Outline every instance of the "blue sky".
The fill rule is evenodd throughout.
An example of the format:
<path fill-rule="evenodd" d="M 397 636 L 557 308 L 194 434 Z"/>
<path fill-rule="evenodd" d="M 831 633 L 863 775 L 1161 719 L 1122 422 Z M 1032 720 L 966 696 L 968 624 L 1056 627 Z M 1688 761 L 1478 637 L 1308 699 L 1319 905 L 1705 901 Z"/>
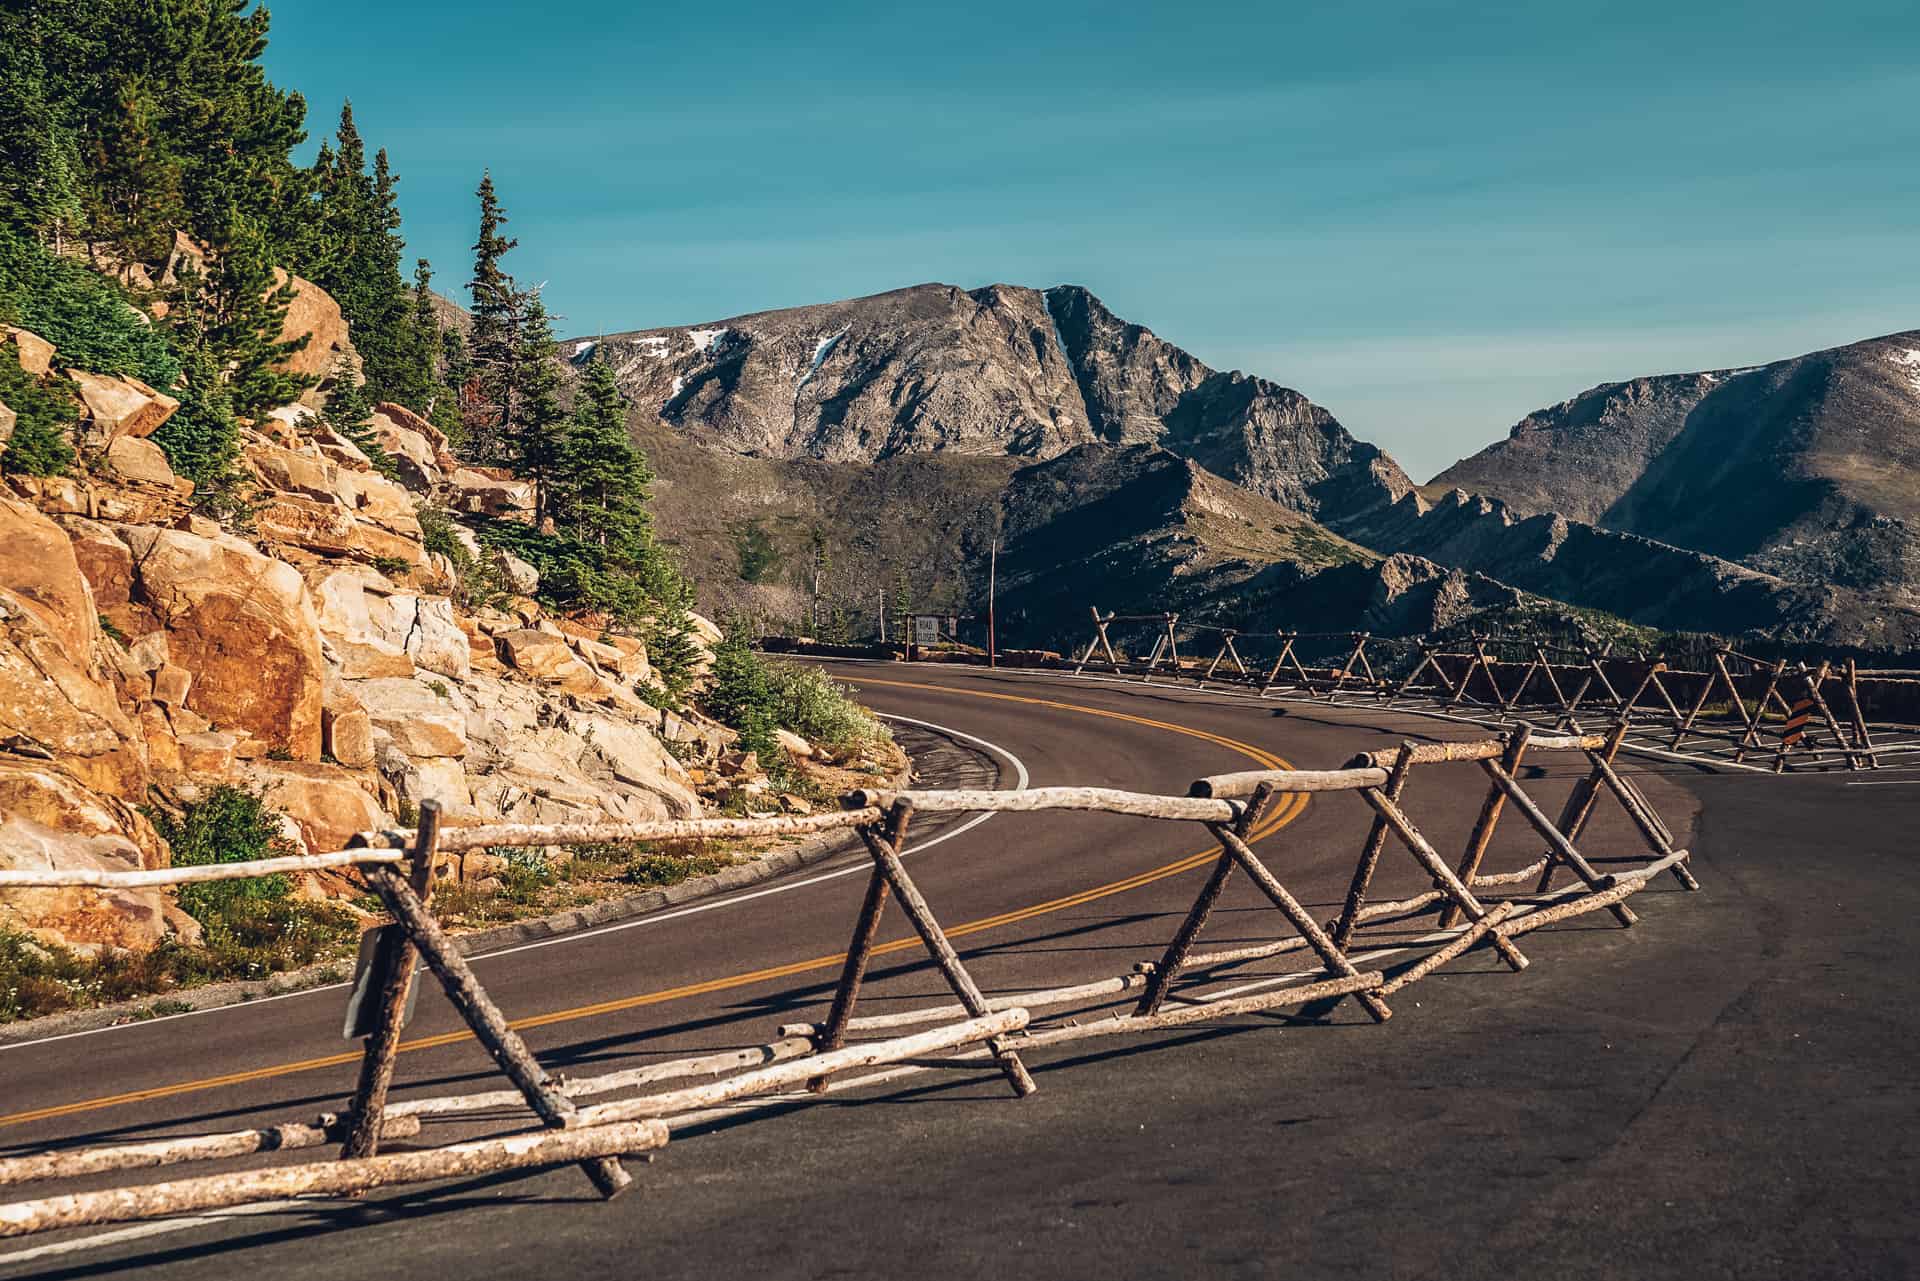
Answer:
<path fill-rule="evenodd" d="M 568 334 L 700 321 L 925 282 L 1085 283 L 1115 309 L 1220 368 L 1243 368 L 1302 390 L 1422 478 L 1496 438 L 1524 413 L 1610 378 L 1769 360 L 1920 323 L 1920 15 L 1910 3 L 1412 4 L 864 4 L 363 3 L 281 0 L 266 61 L 278 82 L 306 93 L 316 138 L 350 96 L 369 146 L 386 146 L 400 175 L 410 251 L 433 259 L 444 288 L 465 280 L 479 171 L 490 166 L 522 245 L 508 262 L 523 282 L 542 282 Z"/>

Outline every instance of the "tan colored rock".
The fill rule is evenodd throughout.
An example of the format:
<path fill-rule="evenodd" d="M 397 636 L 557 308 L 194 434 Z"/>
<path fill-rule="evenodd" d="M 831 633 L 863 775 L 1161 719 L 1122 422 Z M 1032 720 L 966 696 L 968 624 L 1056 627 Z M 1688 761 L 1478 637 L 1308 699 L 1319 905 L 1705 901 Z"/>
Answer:
<path fill-rule="evenodd" d="M 185 771 L 184 759 L 178 740 L 178 735 L 165 709 L 156 703 L 146 703 L 139 708 L 137 718 L 144 740 L 147 766 L 152 773 L 163 776 L 178 775 Z"/>
<path fill-rule="evenodd" d="M 6 405 L 4 401 L 0 401 L 0 452 L 4 452 L 6 446 L 10 440 L 17 424 L 17 413 Z"/>
<path fill-rule="evenodd" d="M 288 762 L 261 759 L 241 766 L 242 777 L 261 789 L 266 803 L 287 813 L 297 823 L 309 849 L 317 853 L 341 849 L 356 832 L 379 829 L 389 821 L 355 775 L 343 767 L 321 762 Z"/>
<path fill-rule="evenodd" d="M 88 444 L 101 449 L 122 436 L 142 438 L 149 436 L 167 421 L 179 407 L 179 401 L 129 376 L 114 377 L 70 369 L 67 374 L 75 383 L 90 420 L 83 437 Z"/>
<path fill-rule="evenodd" d="M 180 667 L 166 664 L 153 674 L 153 698 L 155 702 L 176 707 L 185 707 L 193 680 L 192 673 Z"/>
<path fill-rule="evenodd" d="M 143 797 L 146 785 L 145 736 L 120 707 L 106 667 L 97 664 L 98 611 L 67 534 L 26 503 L 0 498 L 0 741 L 15 739 L 49 750 L 84 786 L 128 798 Z"/>
<path fill-rule="evenodd" d="M 250 444 L 243 450 L 243 459 L 263 485 L 272 490 L 329 503 L 335 502 L 339 481 L 339 469 L 335 464 L 295 449 L 262 444 Z"/>
<path fill-rule="evenodd" d="M 659 739 L 638 724 L 611 716 L 565 711 L 556 720 L 556 726 L 582 739 L 586 746 L 581 763 L 591 776 L 601 766 L 617 781 L 648 791 L 663 800 L 671 817 L 694 817 L 700 813 L 699 803 L 684 767 L 668 753 Z"/>
<path fill-rule="evenodd" d="M 532 678 L 546 680 L 558 680 L 584 669 L 563 637 L 538 630 L 524 628 L 499 634 L 494 638 L 499 656 L 504 663 Z"/>
<path fill-rule="evenodd" d="M 252 523 L 262 539 L 270 543 L 283 543 L 332 556 L 347 555 L 353 548 L 356 524 L 350 512 L 332 500 L 316 500 L 289 494 L 282 494 L 255 506 Z"/>
<path fill-rule="evenodd" d="M 49 868 L 124 871 L 164 865 L 165 848 L 146 820 L 123 803 L 91 792 L 53 766 L 0 760 L 0 867 L 20 870 Z M 22 889 L 0 894 L 0 924 L 27 930 L 44 941 L 86 948 L 105 946 L 145 949 L 172 933 L 197 943 L 200 928 L 176 908 L 162 891 L 108 891 L 69 889 Z"/>
<path fill-rule="evenodd" d="M 461 467 L 448 478 L 450 503 L 459 511 L 511 519 L 530 517 L 533 501 L 533 487 L 531 483 L 497 476 L 478 468 Z"/>
<path fill-rule="evenodd" d="M 481 851 L 470 851 L 461 858 L 461 877 L 464 881 L 475 882 L 503 876 L 511 865 L 505 857 Z"/>
<path fill-rule="evenodd" d="M 402 753 L 415 760 L 440 757 L 462 758 L 468 753 L 468 722 L 465 706 L 445 683 L 416 680 L 383 679 L 354 682 L 353 691 L 367 711 L 375 730 L 387 736 Z M 436 683 L 447 691 L 444 696 L 432 687 Z"/>
<path fill-rule="evenodd" d="M 35 377 L 44 377 L 50 373 L 56 350 L 53 344 L 25 329 L 9 326 L 0 326 L 0 332 L 13 349 L 10 355 L 15 358 L 23 371 Z"/>
<path fill-rule="evenodd" d="M 627 681 L 646 682 L 652 681 L 652 670 L 644 643 L 637 638 L 617 634 L 610 637 L 609 642 L 619 654 L 614 666 L 615 673 Z"/>
<path fill-rule="evenodd" d="M 296 292 L 288 307 L 279 340 L 284 342 L 306 337 L 306 345 L 283 361 L 278 368 L 322 380 L 319 385 L 302 395 L 302 403 L 317 408 L 322 406 L 337 363 L 344 359 L 357 381 L 362 363 L 351 341 L 348 325 L 336 301 L 316 284 L 275 268 L 276 286 L 290 282 Z"/>
<path fill-rule="evenodd" d="M 232 780 L 236 763 L 235 751 L 238 741 L 233 734 L 215 731 L 181 734 L 177 740 L 183 771 L 197 782 L 226 782 Z"/>
<path fill-rule="evenodd" d="M 372 721 L 365 709 L 357 706 L 349 710 L 339 712 L 327 711 L 323 713 L 324 750 L 343 766 L 357 769 L 370 767 L 376 759 Z"/>
<path fill-rule="evenodd" d="M 784 728 L 777 728 L 775 734 L 777 743 L 790 755 L 798 759 L 811 759 L 815 754 L 814 748 L 806 739 Z"/>
<path fill-rule="evenodd" d="M 468 778 L 461 761 L 453 758 L 425 758 L 415 762 L 406 792 L 415 804 L 430 799 L 440 803 L 445 814 L 451 817 L 471 816 L 474 812 Z"/>
<path fill-rule="evenodd" d="M 82 517 L 65 515 L 59 523 L 67 534 L 77 562 L 92 591 L 97 614 L 104 616 L 125 635 L 136 641 L 159 631 L 159 621 L 146 607 L 133 601 L 134 575 L 132 552 L 111 527 Z"/>
<path fill-rule="evenodd" d="M 405 487 L 373 471 L 359 472 L 342 470 L 336 482 L 335 495 L 360 521 L 374 524 L 388 531 L 418 542 L 422 533 L 412 498 Z"/>
<path fill-rule="evenodd" d="M 106 450 L 107 466 L 123 480 L 158 485 L 173 489 L 180 480 L 172 470 L 163 451 L 149 440 L 134 436 L 123 436 L 113 440 Z M 191 493 L 191 482 L 185 482 Z"/>
<path fill-rule="evenodd" d="M 444 482 L 445 475 L 438 462 L 434 448 L 425 435 L 398 421 L 391 411 L 400 407 L 383 405 L 371 416 L 371 425 L 376 438 L 408 487 L 425 492 L 433 489 Z"/>
<path fill-rule="evenodd" d="M 317 760 L 321 745 L 320 718 L 325 674 L 318 621 L 300 574 L 292 566 L 264 556 L 247 543 L 226 535 L 210 538 L 183 531 L 131 527 L 124 534 L 134 555 L 139 589 L 168 630 L 171 660 L 195 674 L 189 705 L 221 729 L 242 729 L 267 746 L 284 748 L 300 761 Z"/>
<path fill-rule="evenodd" d="M 385 416 L 399 428 L 419 436 L 427 443 L 435 463 L 444 471 L 451 471 L 457 465 L 454 459 L 450 440 L 443 431 L 427 419 L 404 406 L 391 402 L 378 402 L 374 408 L 376 413 Z"/>

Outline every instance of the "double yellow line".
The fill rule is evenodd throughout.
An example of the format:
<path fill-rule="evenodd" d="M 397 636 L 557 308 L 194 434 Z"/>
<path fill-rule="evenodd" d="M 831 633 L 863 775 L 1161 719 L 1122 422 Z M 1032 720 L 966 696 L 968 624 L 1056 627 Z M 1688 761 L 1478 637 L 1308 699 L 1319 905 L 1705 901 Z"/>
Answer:
<path fill-rule="evenodd" d="M 516 1030 L 524 1030 L 590 1018 L 841 967 L 845 953 L 836 953 L 686 985 L 521 1018 L 510 1023 Z M 15 1125 L 355 1063 L 362 1055 L 356 1050 L 94 1098 L 0 1116 L 0 1126 Z M 859 684 L 918 690 L 1032 705 L 1136 724 L 1214 743 L 1272 769 L 1291 768 L 1285 759 L 1249 743 L 1178 724 L 1065 701 L 894 680 L 862 679 Z M 946 933 L 954 939 L 1013 924 L 1133 890 L 1208 864 L 1218 855 L 1218 846 L 1210 846 L 1154 869 L 1065 896 L 949 927 Z M 1249 833 L 1249 840 L 1262 839 L 1297 819 L 1308 803 L 1305 794 L 1290 794 Z M 400 1052 L 429 1050 L 471 1039 L 471 1032 L 462 1030 L 402 1042 Z M 874 955 L 888 954 L 920 946 L 916 935 L 875 946 Z"/>

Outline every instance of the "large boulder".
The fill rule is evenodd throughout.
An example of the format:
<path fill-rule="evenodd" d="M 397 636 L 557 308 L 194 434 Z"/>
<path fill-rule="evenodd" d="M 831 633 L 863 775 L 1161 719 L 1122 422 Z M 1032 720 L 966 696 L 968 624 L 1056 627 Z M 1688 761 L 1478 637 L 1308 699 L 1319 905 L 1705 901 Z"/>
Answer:
<path fill-rule="evenodd" d="M 26 749 L 50 753 L 86 786 L 128 798 L 143 796 L 147 780 L 144 734 L 122 710 L 106 671 L 95 660 L 100 639 L 98 611 L 67 534 L 29 505 L 10 499 L 0 499 L 0 750 Z"/>
<path fill-rule="evenodd" d="M 155 485 L 173 489 L 184 487 L 184 494 L 192 493 L 193 482 L 177 477 L 171 468 L 165 454 L 156 444 L 142 437 L 129 435 L 113 439 L 106 451 L 106 463 L 111 470 L 120 480 Z"/>
<path fill-rule="evenodd" d="M 371 424 L 374 435 L 408 487 L 416 490 L 431 491 L 443 482 L 446 474 L 432 443 L 426 435 L 413 426 L 416 416 L 398 406 L 383 403 L 371 415 Z"/>
<path fill-rule="evenodd" d="M 468 753 L 468 716 L 463 700 L 444 682 L 397 679 L 378 679 L 350 682 L 352 691 L 369 715 L 376 734 L 385 734 L 403 754 L 416 760 L 441 757 L 460 758 Z"/>
<path fill-rule="evenodd" d="M 278 367 L 285 371 L 321 380 L 301 397 L 302 403 L 317 409 L 323 405 L 336 368 L 342 361 L 358 381 L 362 362 L 350 339 L 348 324 L 337 302 L 315 283 L 275 268 L 276 286 L 291 282 L 295 292 L 287 311 L 279 339 L 283 343 L 306 337 L 306 346 L 288 356 Z"/>
<path fill-rule="evenodd" d="M 130 376 L 111 376 L 70 369 L 66 372 L 76 385 L 80 398 L 88 413 L 88 421 L 82 433 L 82 443 L 89 448 L 103 450 L 123 435 L 141 438 L 149 436 L 168 421 L 179 406 L 179 401 Z"/>
<path fill-rule="evenodd" d="M 11 326 L 0 326 L 0 341 L 12 349 L 4 354 L 16 360 L 22 371 L 35 377 L 45 377 L 51 370 L 56 350 L 53 344 L 27 330 Z"/>
<path fill-rule="evenodd" d="M 165 865 L 164 847 L 145 820 L 124 805 L 92 793 L 51 764 L 0 761 L 0 868 L 11 870 L 80 870 L 125 871 Z M 173 933 L 198 942 L 200 929 L 159 890 L 93 890 L 73 888 L 13 889 L 0 898 L 0 924 L 29 931 L 42 940 L 85 949 L 100 946 L 146 949 Z"/>
<path fill-rule="evenodd" d="M 330 763 L 254 760 L 242 766 L 243 778 L 261 791 L 266 804 L 287 814 L 296 824 L 309 851 L 317 853 L 341 850 L 355 833 L 385 827 L 389 820 L 354 772 Z"/>
<path fill-rule="evenodd" d="M 140 593 L 168 631 L 171 661 L 195 674 L 188 706 L 219 728 L 245 730 L 266 747 L 284 749 L 299 761 L 317 761 L 321 747 L 321 714 L 325 673 L 318 618 L 300 575 L 290 564 L 264 556 L 248 543 L 224 534 L 205 536 L 183 530 L 127 527 L 122 536 L 133 553 Z"/>
<path fill-rule="evenodd" d="M 582 767 L 589 776 L 603 775 L 661 798 L 669 818 L 693 818 L 702 813 L 692 779 L 656 736 L 633 722 L 611 716 L 568 711 L 557 717 L 556 726 L 584 740 Z"/>
<path fill-rule="evenodd" d="M 531 519 L 534 486 L 498 469 L 471 467 L 460 467 L 449 476 L 449 500 L 458 511 L 512 519 Z"/>

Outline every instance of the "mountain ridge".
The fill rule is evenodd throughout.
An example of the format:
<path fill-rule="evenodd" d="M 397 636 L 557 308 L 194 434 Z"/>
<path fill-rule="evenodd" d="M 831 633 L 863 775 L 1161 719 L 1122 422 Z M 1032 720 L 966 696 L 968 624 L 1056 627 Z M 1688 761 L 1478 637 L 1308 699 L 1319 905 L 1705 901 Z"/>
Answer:
<path fill-rule="evenodd" d="M 1751 370 L 1665 376 L 1597 387 L 1529 419 L 1561 431 L 1566 457 L 1538 459 L 1489 501 L 1473 501 L 1438 483 L 1417 487 L 1387 452 L 1350 434 L 1332 413 L 1295 390 L 1257 375 L 1212 368 L 1147 327 L 1118 317 L 1082 285 L 953 287 L 933 282 L 836 302 L 755 312 L 701 324 L 638 329 L 569 342 L 565 351 L 576 364 L 599 352 L 633 402 L 635 425 L 696 447 L 708 460 L 730 456 L 781 466 L 876 466 L 907 457 L 1005 459 L 1008 476 L 1083 448 L 1159 447 L 1380 557 L 1407 554 L 1533 593 L 1663 628 L 1895 647 L 1920 640 L 1920 601 L 1887 594 L 1872 570 L 1824 581 L 1775 564 L 1580 517 L 1646 483 L 1638 457 L 1654 457 L 1678 439 L 1696 405 Z M 1121 543 L 1141 532 L 1124 520 L 1111 530 Z M 1596 476 L 1584 489 L 1566 478 L 1570 469 Z M 1587 425 L 1589 441 L 1561 424 Z"/>

